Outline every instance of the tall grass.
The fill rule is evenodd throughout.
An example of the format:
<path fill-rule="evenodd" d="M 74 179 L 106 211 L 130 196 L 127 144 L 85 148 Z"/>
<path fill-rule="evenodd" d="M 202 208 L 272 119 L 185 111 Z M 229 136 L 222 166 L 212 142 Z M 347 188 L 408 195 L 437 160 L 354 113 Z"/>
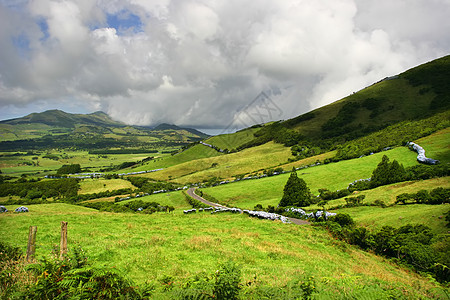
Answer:
<path fill-rule="evenodd" d="M 2 241 L 26 249 L 28 226 L 38 225 L 37 242 L 37 256 L 47 255 L 59 241 L 60 221 L 67 221 L 69 230 L 69 246 L 78 243 L 96 263 L 123 270 L 140 285 L 146 282 L 156 284 L 165 276 L 172 276 L 177 285 L 196 274 L 214 271 L 219 262 L 234 261 L 242 268 L 242 283 L 253 283 L 255 287 L 283 288 L 294 279 L 304 276 L 314 276 L 317 281 L 317 290 L 322 291 L 325 298 L 368 297 L 372 295 L 387 295 L 391 290 L 406 298 L 429 297 L 438 297 L 437 286 L 425 278 L 394 265 L 385 260 L 333 239 L 321 228 L 253 219 L 243 215 L 227 215 L 164 213 L 148 215 L 102 213 L 86 208 L 64 204 L 30 205 L 30 212 L 22 214 L 7 213 L 0 215 L 0 234 Z M 368 290 L 360 289 L 361 285 L 366 286 Z"/>

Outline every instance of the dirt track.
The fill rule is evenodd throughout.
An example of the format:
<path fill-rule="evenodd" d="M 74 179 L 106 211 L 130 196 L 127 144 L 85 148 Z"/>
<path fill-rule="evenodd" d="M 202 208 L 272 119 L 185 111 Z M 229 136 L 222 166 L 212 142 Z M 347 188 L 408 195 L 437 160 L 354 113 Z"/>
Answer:
<path fill-rule="evenodd" d="M 211 202 L 199 196 L 195 193 L 195 188 L 189 188 L 187 191 L 188 195 L 195 199 L 213 207 L 217 207 L 226 208 L 228 207 L 215 203 Z M 303 220 L 294 218 L 290 218 L 288 219 L 292 222 L 291 223 L 299 225 L 310 225 L 310 222 Z"/>

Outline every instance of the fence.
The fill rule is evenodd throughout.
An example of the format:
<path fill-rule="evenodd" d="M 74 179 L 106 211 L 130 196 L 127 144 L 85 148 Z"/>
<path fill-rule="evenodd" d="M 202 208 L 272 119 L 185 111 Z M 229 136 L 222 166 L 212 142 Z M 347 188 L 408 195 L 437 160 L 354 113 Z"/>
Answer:
<path fill-rule="evenodd" d="M 30 226 L 29 231 L 27 250 L 26 254 L 26 258 L 27 262 L 34 262 L 35 258 L 36 243 L 37 227 L 38 226 Z M 67 252 L 67 236 L 68 222 L 61 221 L 61 228 L 60 251 L 60 259 L 63 259 L 65 255 Z"/>

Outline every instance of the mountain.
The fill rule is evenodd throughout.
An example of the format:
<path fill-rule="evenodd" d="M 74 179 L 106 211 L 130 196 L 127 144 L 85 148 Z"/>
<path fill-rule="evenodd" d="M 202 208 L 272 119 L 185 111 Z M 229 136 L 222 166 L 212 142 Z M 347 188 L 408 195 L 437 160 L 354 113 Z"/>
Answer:
<path fill-rule="evenodd" d="M 297 131 L 312 139 L 323 138 L 344 137 L 350 139 L 354 136 L 361 136 L 401 121 L 422 119 L 449 109 L 450 101 L 450 55 L 449 55 L 406 71 L 398 75 L 385 78 L 370 86 L 345 98 L 292 119 L 282 122 L 283 126 Z"/>
<path fill-rule="evenodd" d="M 117 126 L 119 127 L 126 126 L 125 124 L 117 121 L 112 120 L 108 115 L 100 111 L 89 114 L 72 114 L 59 110 L 49 110 L 41 113 L 33 113 L 28 115 L 24 117 L 1 121 L 0 120 L 0 124 L 16 125 L 21 124 L 35 124 L 35 123 L 58 127 L 69 128 L 75 128 L 78 124 L 101 126 Z"/>
<path fill-rule="evenodd" d="M 198 130 L 191 128 L 186 128 L 177 126 L 172 124 L 162 123 L 153 128 L 154 131 L 174 130 L 176 131 L 180 130 L 184 130 L 189 132 L 195 135 L 202 136 L 200 137 L 206 138 L 210 136 Z"/>
<path fill-rule="evenodd" d="M 72 114 L 59 110 L 50 110 L 40 113 L 33 113 L 24 117 L 0 121 L 0 150 L 19 150 L 28 148 L 39 149 L 55 147 L 61 148 L 72 147 L 79 149 L 95 149 L 112 147 L 129 148 L 158 148 L 182 146 L 209 137 L 209 136 L 192 128 L 183 128 L 173 125 L 163 124 L 153 129 L 146 127 L 128 125 L 114 120 L 106 114 L 100 111 L 89 114 Z"/>
<path fill-rule="evenodd" d="M 262 144 L 272 140 L 287 146 L 292 146 L 300 143 L 312 146 L 317 146 L 327 149 L 333 149 L 346 142 L 354 140 L 402 122 L 423 120 L 441 113 L 448 112 L 450 107 L 450 55 L 449 55 L 411 69 L 400 74 L 385 78 L 368 87 L 330 104 L 288 120 L 266 124 L 258 131 L 254 132 L 254 139 L 234 149 L 227 150 L 238 150 Z"/>

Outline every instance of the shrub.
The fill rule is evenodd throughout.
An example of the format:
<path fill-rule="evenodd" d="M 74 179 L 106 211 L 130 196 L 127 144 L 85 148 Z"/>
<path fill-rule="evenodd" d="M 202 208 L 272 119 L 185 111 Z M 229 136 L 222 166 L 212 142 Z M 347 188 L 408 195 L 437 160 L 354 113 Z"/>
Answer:
<path fill-rule="evenodd" d="M 62 260 L 55 257 L 49 259 L 45 258 L 39 263 L 30 266 L 30 270 L 37 276 L 37 282 L 29 286 L 23 296 L 24 298 L 39 299 L 109 299 L 128 298 L 139 299 L 141 297 L 138 291 L 129 280 L 116 270 L 103 267 L 94 267 L 89 264 L 86 256 L 81 248 L 74 248 L 73 251 Z"/>
<path fill-rule="evenodd" d="M 329 218 L 330 221 L 338 223 L 341 226 L 352 226 L 355 224 L 354 221 L 350 215 L 345 213 L 339 213 Z"/>
<path fill-rule="evenodd" d="M 238 299 L 239 292 L 241 288 L 240 283 L 241 275 L 241 271 L 234 262 L 230 262 L 232 261 L 220 265 L 220 269 L 216 271 L 214 280 L 215 279 L 213 292 L 216 299 Z"/>
<path fill-rule="evenodd" d="M 73 164 L 69 165 L 64 165 L 57 170 L 57 175 L 61 175 L 70 174 L 80 173 L 81 172 L 81 168 L 80 164 Z"/>

